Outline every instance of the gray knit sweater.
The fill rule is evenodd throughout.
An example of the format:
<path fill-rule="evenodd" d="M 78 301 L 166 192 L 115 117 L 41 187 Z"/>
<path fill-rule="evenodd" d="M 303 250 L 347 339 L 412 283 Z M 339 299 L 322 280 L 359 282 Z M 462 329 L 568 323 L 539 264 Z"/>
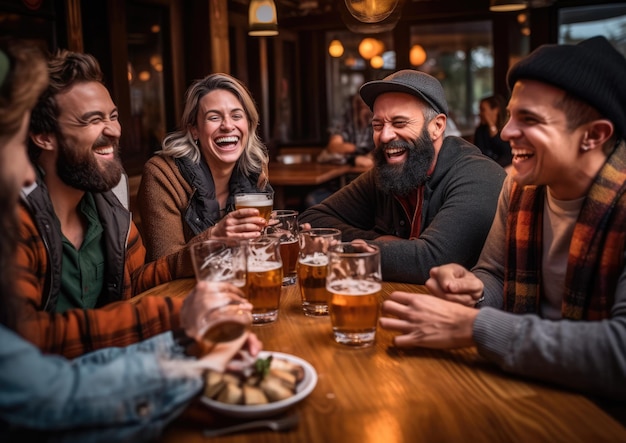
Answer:
<path fill-rule="evenodd" d="M 506 214 L 508 210 L 511 181 L 509 177 L 504 184 L 495 219 L 479 261 L 473 271 L 483 282 L 485 300 L 480 304 L 481 309 L 474 323 L 473 334 L 480 354 L 512 373 L 556 383 L 581 391 L 626 400 L 626 295 L 626 265 L 617 284 L 614 304 L 611 310 L 611 318 L 603 321 L 557 321 L 544 319 L 534 314 L 519 315 L 501 311 L 503 303 L 503 279 L 504 271 Z"/>

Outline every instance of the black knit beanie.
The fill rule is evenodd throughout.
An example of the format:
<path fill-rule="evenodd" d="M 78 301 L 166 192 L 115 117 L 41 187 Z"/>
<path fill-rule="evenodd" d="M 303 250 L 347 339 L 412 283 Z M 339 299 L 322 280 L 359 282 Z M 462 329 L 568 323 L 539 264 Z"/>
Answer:
<path fill-rule="evenodd" d="M 613 122 L 618 137 L 626 136 L 626 58 L 621 54 L 602 36 L 596 36 L 583 41 L 575 45 L 542 45 L 510 68 L 507 77 L 508 85 L 511 90 L 518 79 L 530 79 L 544 82 L 564 90 L 592 106 L 602 115 Z"/>

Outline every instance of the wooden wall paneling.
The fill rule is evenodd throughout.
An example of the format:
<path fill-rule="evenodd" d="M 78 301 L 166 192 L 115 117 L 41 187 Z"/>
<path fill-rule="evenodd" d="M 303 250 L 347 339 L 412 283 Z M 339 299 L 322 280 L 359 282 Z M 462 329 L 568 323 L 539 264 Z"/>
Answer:
<path fill-rule="evenodd" d="M 81 13 L 80 0 L 65 0 L 66 19 L 67 29 L 67 38 L 68 42 L 67 49 L 77 52 L 83 52 L 84 50 Z"/>

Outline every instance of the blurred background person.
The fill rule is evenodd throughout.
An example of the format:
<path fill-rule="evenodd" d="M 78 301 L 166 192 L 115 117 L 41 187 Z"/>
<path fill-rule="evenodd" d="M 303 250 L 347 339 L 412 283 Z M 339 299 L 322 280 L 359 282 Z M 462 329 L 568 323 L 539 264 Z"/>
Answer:
<path fill-rule="evenodd" d="M 486 155 L 494 160 L 504 168 L 510 167 L 512 160 L 511 147 L 508 141 L 504 141 L 501 137 L 500 133 L 507 121 L 506 101 L 503 96 L 497 94 L 481 99 L 479 107 L 479 112 L 480 122 L 475 131 L 474 136 L 474 144 Z"/>
<path fill-rule="evenodd" d="M 257 133 L 259 114 L 249 90 L 238 80 L 226 74 L 216 73 L 196 81 L 187 90 L 180 129 L 166 136 L 162 144 L 162 149 L 145 164 L 137 198 L 141 219 L 142 232 L 147 251 L 147 260 L 153 260 L 181 249 L 191 241 L 200 241 L 216 237 L 256 238 L 267 224 L 256 208 L 235 210 L 234 195 L 240 192 L 254 192 L 272 189 L 268 181 L 268 154 Z"/>
<path fill-rule="evenodd" d="M 325 163 L 350 164 L 364 170 L 371 168 L 374 164 L 372 153 L 375 147 L 373 139 L 373 131 L 371 126 L 372 112 L 358 93 L 351 97 L 347 108 L 341 117 L 329 129 L 330 137 L 327 145 L 317 158 L 318 162 Z M 341 187 L 338 178 L 312 192 L 304 199 L 307 207 L 319 203 Z M 348 177 L 349 182 L 355 177 Z"/>

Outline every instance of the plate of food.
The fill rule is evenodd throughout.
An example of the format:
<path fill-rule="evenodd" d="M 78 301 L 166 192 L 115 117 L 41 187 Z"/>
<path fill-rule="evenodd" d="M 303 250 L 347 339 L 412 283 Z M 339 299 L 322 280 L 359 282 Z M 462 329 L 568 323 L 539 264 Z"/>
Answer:
<path fill-rule="evenodd" d="M 304 399 L 312 392 L 316 385 L 318 376 L 316 371 L 310 363 L 298 357 L 286 353 L 261 351 L 252 367 L 245 370 L 228 370 L 223 373 L 208 371 L 206 375 L 205 389 L 201 401 L 211 409 L 228 416 L 242 418 L 261 418 L 280 414 Z"/>

